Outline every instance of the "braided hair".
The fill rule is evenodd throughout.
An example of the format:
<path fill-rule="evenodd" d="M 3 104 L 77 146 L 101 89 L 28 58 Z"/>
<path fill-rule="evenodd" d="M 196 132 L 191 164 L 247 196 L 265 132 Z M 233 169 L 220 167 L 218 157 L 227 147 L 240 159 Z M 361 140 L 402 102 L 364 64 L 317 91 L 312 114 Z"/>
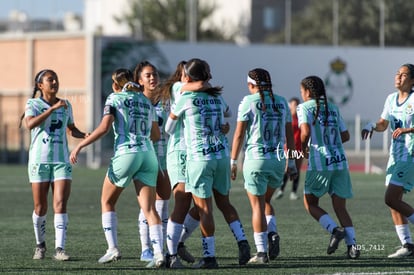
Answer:
<path fill-rule="evenodd" d="M 50 69 L 43 69 L 37 73 L 34 79 L 34 87 L 31 98 L 36 98 L 37 93 L 40 92 L 40 97 L 44 96 L 43 95 L 43 92 L 40 90 L 39 85 L 39 84 L 43 82 L 43 77 L 47 74 L 45 73 L 50 73 L 56 76 L 57 76 L 56 72 Z M 22 121 L 25 115 L 25 113 L 23 113 L 20 118 L 19 127 L 20 129 L 22 125 Z"/>
<path fill-rule="evenodd" d="M 266 105 L 264 101 L 264 91 L 268 91 L 270 97 L 272 101 L 272 107 L 275 112 L 278 112 L 277 108 L 276 108 L 274 96 L 272 88 L 271 76 L 267 70 L 261 68 L 257 68 L 248 72 L 248 82 L 258 87 L 260 97 L 262 104 L 262 111 L 266 111 Z"/>
<path fill-rule="evenodd" d="M 312 124 L 315 125 L 320 109 L 320 100 L 324 100 L 325 110 L 325 125 L 327 125 L 329 113 L 328 109 L 328 105 L 325 87 L 323 82 L 322 79 L 316 76 L 308 76 L 301 81 L 301 85 L 305 90 L 309 90 L 310 92 L 310 97 L 316 101 L 316 110 L 314 114 L 314 120 Z"/>

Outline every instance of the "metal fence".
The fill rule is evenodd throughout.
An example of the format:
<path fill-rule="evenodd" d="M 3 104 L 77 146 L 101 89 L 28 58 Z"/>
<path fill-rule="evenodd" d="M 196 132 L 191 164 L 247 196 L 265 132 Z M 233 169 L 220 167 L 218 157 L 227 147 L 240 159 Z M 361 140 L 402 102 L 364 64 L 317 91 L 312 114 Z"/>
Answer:
<path fill-rule="evenodd" d="M 347 126 L 350 133 L 351 139 L 344 144 L 348 156 L 365 159 L 365 163 L 370 167 L 369 160 L 372 157 L 380 157 L 384 158 L 388 153 L 390 134 L 388 130 L 382 133 L 374 133 L 371 140 L 367 141 L 362 141 L 360 135 L 361 129 L 367 122 L 360 119 L 357 115 L 355 119 L 346 121 Z M 0 163 L 6 163 L 23 164 L 27 163 L 28 150 L 30 141 L 30 134 L 28 130 L 23 128 L 19 128 L 18 123 L 0 124 L 1 133 L 0 136 Z M 106 161 L 113 151 L 113 147 L 109 138 L 106 142 L 101 143 L 104 148 L 102 147 L 100 159 L 104 159 L 102 165 L 106 165 Z"/>

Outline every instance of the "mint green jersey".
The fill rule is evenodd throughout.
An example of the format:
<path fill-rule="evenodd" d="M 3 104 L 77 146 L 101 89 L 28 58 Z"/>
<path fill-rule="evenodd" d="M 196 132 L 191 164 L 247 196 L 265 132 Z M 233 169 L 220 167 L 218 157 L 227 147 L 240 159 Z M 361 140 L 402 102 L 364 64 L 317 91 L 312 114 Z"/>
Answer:
<path fill-rule="evenodd" d="M 160 138 L 158 141 L 154 142 L 154 146 L 155 152 L 158 157 L 162 157 L 166 156 L 167 150 L 167 145 L 169 136 L 168 135 L 165 131 L 165 124 L 168 118 L 170 110 L 170 103 L 168 102 L 164 103 L 160 101 L 158 103 L 154 105 L 155 110 L 157 115 L 158 122 L 158 126 L 160 131 Z"/>
<path fill-rule="evenodd" d="M 287 122 L 292 122 L 292 116 L 286 99 L 281 96 L 273 94 L 274 103 L 269 95 L 269 91 L 264 91 L 263 94 L 264 98 L 263 103 L 258 92 L 244 97 L 238 108 L 237 121 L 243 121 L 247 122 L 245 152 L 245 158 L 250 160 L 269 159 L 285 159 L 284 154 L 284 146 L 286 142 L 286 135 L 285 126 Z M 266 107 L 264 111 L 262 107 L 264 103 Z"/>
<path fill-rule="evenodd" d="M 151 130 L 153 122 L 158 120 L 155 110 L 150 101 L 143 93 L 132 91 L 125 91 L 123 92 L 111 93 L 106 100 L 103 115 L 113 115 L 115 120 L 112 125 L 114 132 L 114 146 L 115 156 L 127 153 L 143 152 L 148 151 L 154 151 L 153 143 L 150 139 Z"/>
<path fill-rule="evenodd" d="M 311 99 L 297 106 L 298 122 L 299 126 L 304 123 L 308 124 L 310 128 L 309 153 L 308 166 L 308 170 L 325 171 L 330 171 L 348 169 L 348 164 L 341 138 L 341 132 L 347 131 L 346 126 L 337 106 L 328 102 L 328 118 L 326 118 L 324 101 L 320 100 L 320 110 L 315 122 L 316 105 L 316 101 Z M 326 126 L 325 121 L 327 121 Z"/>
<path fill-rule="evenodd" d="M 168 143 L 168 152 L 172 152 L 176 150 L 186 151 L 186 146 L 184 138 L 184 125 L 181 117 L 180 117 L 175 128 L 173 135 L 170 135 Z M 186 84 L 181 82 L 177 82 L 173 84 L 171 91 L 171 100 L 170 98 L 171 109 L 175 108 L 175 104 L 177 100 L 181 97 L 182 93 L 182 87 Z"/>
<path fill-rule="evenodd" d="M 66 129 L 68 125 L 74 124 L 72 109 L 71 104 L 66 99 L 67 108 L 60 108 L 52 112 L 50 116 L 45 119 L 46 120 L 39 125 L 31 130 L 31 142 L 29 152 L 29 163 L 34 163 L 38 164 L 45 163 L 69 163 L 69 156 L 68 143 Z M 26 104 L 25 111 L 25 117 L 31 116 L 35 117 L 41 114 L 52 106 L 42 98 L 37 98 L 29 99 Z"/>
<path fill-rule="evenodd" d="M 204 92 L 187 92 L 182 94 L 180 98 L 176 102 L 174 109 L 172 109 L 172 113 L 178 117 L 182 117 L 184 124 L 184 133 L 187 150 L 187 160 L 205 160 L 222 159 L 229 156 L 229 150 L 227 140 L 221 130 L 224 118 L 223 116 L 226 106 L 221 96 L 214 97 Z"/>
<path fill-rule="evenodd" d="M 384 106 L 381 117 L 389 122 L 391 132 L 398 128 L 414 128 L 414 123 L 413 119 L 414 115 L 414 97 L 411 93 L 407 99 L 401 104 L 398 103 L 398 91 L 389 95 L 386 100 Z M 414 162 L 414 134 L 410 133 L 400 135 L 397 139 L 392 139 L 390 147 L 390 157 L 393 161 Z"/>

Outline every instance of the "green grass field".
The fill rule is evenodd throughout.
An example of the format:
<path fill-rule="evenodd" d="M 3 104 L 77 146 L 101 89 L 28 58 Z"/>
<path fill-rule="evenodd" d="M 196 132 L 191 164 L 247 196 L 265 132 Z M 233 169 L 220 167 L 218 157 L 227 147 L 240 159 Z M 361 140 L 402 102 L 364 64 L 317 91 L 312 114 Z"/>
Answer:
<path fill-rule="evenodd" d="M 73 176 L 72 192 L 68 207 L 69 221 L 66 250 L 73 257 L 67 262 L 58 262 L 51 259 L 54 246 L 53 211 L 49 193 L 49 205 L 47 229 L 47 241 L 48 249 L 45 261 L 35 261 L 31 259 L 35 244 L 31 218 L 33 207 L 30 187 L 25 166 L 4 166 L 0 167 L 0 272 L 12 274 L 27 274 L 31 273 L 52 274 L 136 274 L 142 273 L 175 274 L 298 274 L 339 274 L 352 273 L 375 274 L 394 274 L 405 271 L 414 270 L 414 259 L 388 259 L 387 255 L 395 250 L 399 243 L 388 210 L 383 201 L 384 185 L 384 176 L 353 173 L 354 198 L 348 201 L 348 205 L 356 230 L 357 240 L 363 249 L 359 260 L 348 260 L 345 255 L 346 247 L 343 241 L 335 254 L 327 255 L 326 250 L 330 236 L 305 211 L 301 200 L 293 201 L 289 200 L 288 193 L 282 199 L 272 201 L 277 213 L 277 221 L 281 242 L 281 252 L 279 257 L 268 265 L 262 266 L 238 266 L 238 249 L 232 234 L 219 211 L 215 208 L 216 236 L 216 254 L 220 266 L 220 270 L 171 270 L 165 269 L 159 270 L 145 269 L 145 263 L 139 261 L 140 246 L 137 227 L 137 215 L 139 210 L 132 184 L 125 190 L 117 204 L 118 222 L 118 238 L 123 257 L 121 261 L 103 265 L 97 263 L 98 258 L 106 251 L 106 243 L 101 226 L 100 201 L 101 185 L 106 169 L 92 170 L 75 166 Z M 238 210 L 253 251 L 255 251 L 250 217 L 252 213 L 240 178 L 232 184 L 231 200 Z M 201 255 L 200 233 L 198 229 L 186 244 L 195 257 Z M 321 202 L 327 211 L 333 215 L 329 197 L 324 197 Z M 299 190 L 303 190 L 303 180 Z M 412 201 L 410 193 L 407 200 Z M 291 187 L 289 182 L 287 190 Z"/>

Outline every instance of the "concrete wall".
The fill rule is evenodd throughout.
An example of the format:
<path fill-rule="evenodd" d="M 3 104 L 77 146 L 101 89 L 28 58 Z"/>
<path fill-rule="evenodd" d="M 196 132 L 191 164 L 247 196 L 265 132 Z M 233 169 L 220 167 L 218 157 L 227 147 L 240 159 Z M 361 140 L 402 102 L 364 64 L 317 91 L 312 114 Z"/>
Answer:
<path fill-rule="evenodd" d="M 354 119 L 356 114 L 360 114 L 363 119 L 371 120 L 379 118 L 386 97 L 389 93 L 394 92 L 394 75 L 403 63 L 414 63 L 414 49 L 404 48 L 390 48 L 384 49 L 374 48 L 310 47 L 288 46 L 272 46 L 254 45 L 243 47 L 238 47 L 233 45 L 211 44 L 200 44 L 194 45 L 171 43 L 158 44 L 160 49 L 173 68 L 181 60 L 196 57 L 202 58 L 209 62 L 212 72 L 214 85 L 224 85 L 224 96 L 235 112 L 242 97 L 248 93 L 246 79 L 248 71 L 257 67 L 265 68 L 271 73 L 274 91 L 288 99 L 293 96 L 300 97 L 300 81 L 305 77 L 311 75 L 319 75 L 323 80 L 333 74 L 329 64 L 338 57 L 347 63 L 345 70 L 352 81 L 353 86 L 352 93 L 348 101 L 340 106 L 342 114 L 346 119 Z M 327 93 L 334 92 L 328 89 Z"/>

